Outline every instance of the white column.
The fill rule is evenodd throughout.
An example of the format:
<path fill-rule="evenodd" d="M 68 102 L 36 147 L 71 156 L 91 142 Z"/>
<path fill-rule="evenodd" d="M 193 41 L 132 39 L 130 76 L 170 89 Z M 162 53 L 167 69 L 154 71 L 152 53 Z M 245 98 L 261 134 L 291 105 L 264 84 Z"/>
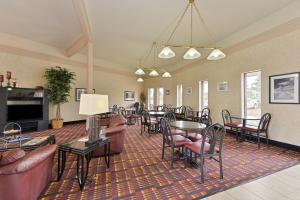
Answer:
<path fill-rule="evenodd" d="M 88 93 L 93 93 L 94 85 L 93 70 L 94 72 L 94 65 L 93 58 L 94 60 L 93 49 L 93 45 L 90 41 L 87 46 L 88 50 L 87 63 L 87 85 Z"/>

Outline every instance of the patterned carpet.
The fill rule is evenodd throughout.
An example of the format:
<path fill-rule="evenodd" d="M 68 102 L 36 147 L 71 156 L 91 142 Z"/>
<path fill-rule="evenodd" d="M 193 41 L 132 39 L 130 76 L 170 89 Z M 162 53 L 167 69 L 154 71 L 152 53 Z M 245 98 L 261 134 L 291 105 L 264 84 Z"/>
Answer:
<path fill-rule="evenodd" d="M 124 152 L 119 155 L 112 156 L 111 161 L 111 167 L 106 170 L 104 158 L 92 159 L 90 167 L 90 174 L 92 181 L 86 184 L 84 191 L 80 192 L 76 178 L 76 164 L 75 157 L 69 154 L 65 172 L 60 182 L 53 181 L 44 192 L 41 199 L 141 199 L 198 199 L 222 191 L 240 184 L 275 172 L 300 163 L 300 153 L 272 146 L 267 147 L 263 145 L 259 151 L 257 145 L 245 142 L 238 144 L 232 136 L 226 135 L 225 145 L 223 153 L 224 173 L 224 180 L 219 180 L 219 170 L 217 162 L 206 160 L 205 175 L 205 184 L 199 184 L 200 176 L 199 170 L 195 168 L 185 168 L 181 161 L 175 162 L 174 168 L 170 170 L 170 151 L 168 150 L 164 161 L 161 160 L 161 154 L 162 138 L 160 134 L 156 134 L 149 137 L 148 134 L 140 135 L 139 126 L 129 126 L 127 132 Z M 51 130 L 39 133 L 37 135 L 55 134 L 58 144 L 78 137 L 82 134 L 85 127 L 83 123 L 74 125 L 69 125 L 59 130 Z M 55 178 L 57 165 L 53 167 L 53 178 Z"/>

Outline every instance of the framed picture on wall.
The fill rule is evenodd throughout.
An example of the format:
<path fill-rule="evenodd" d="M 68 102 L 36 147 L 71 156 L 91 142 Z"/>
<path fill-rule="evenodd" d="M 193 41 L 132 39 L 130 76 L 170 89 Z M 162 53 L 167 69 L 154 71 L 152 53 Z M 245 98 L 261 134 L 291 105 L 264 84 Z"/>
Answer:
<path fill-rule="evenodd" d="M 165 92 L 166 95 L 170 95 L 170 90 L 166 89 Z"/>
<path fill-rule="evenodd" d="M 186 92 L 187 95 L 191 95 L 192 93 L 192 87 L 187 87 Z"/>
<path fill-rule="evenodd" d="M 124 101 L 135 101 L 135 92 L 133 91 L 124 91 Z"/>
<path fill-rule="evenodd" d="M 269 76 L 269 103 L 274 104 L 299 104 L 299 77 L 300 73 L 298 71 L 297 73 L 293 73 L 277 75 Z"/>
<path fill-rule="evenodd" d="M 75 88 L 75 101 L 80 101 L 81 97 L 81 94 L 87 94 L 87 89 L 85 88 Z"/>
<path fill-rule="evenodd" d="M 220 92 L 227 92 L 228 90 L 228 82 L 226 81 L 222 82 L 217 83 L 217 91 Z"/>

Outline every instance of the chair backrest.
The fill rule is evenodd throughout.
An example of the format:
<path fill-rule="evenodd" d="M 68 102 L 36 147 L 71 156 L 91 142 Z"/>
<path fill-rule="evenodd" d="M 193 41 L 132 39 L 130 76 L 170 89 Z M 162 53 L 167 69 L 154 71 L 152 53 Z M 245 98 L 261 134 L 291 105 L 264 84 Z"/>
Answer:
<path fill-rule="evenodd" d="M 232 121 L 230 113 L 228 110 L 224 109 L 223 111 L 222 109 L 222 116 L 224 125 L 230 123 L 232 123 Z"/>
<path fill-rule="evenodd" d="M 120 114 L 124 116 L 127 114 L 125 113 L 126 111 L 124 107 L 119 107 L 118 110 L 118 114 Z"/>
<path fill-rule="evenodd" d="M 193 111 L 192 107 L 188 106 L 186 106 L 185 115 L 185 117 L 192 116 L 193 115 Z"/>
<path fill-rule="evenodd" d="M 135 113 L 138 114 L 139 110 L 139 106 L 140 106 L 139 102 L 135 102 L 133 106 L 135 110 Z"/>
<path fill-rule="evenodd" d="M 176 117 L 174 113 L 172 112 L 168 112 L 164 114 L 163 118 L 170 122 L 176 121 Z"/>
<path fill-rule="evenodd" d="M 149 105 L 149 109 L 150 111 L 154 110 L 154 105 L 152 104 Z"/>
<path fill-rule="evenodd" d="M 171 128 L 169 122 L 166 118 L 162 117 L 160 122 L 161 124 L 161 130 L 163 135 L 163 139 L 167 144 L 172 145 L 173 143 L 173 138 L 171 132 Z"/>
<path fill-rule="evenodd" d="M 201 112 L 201 116 L 199 117 L 204 116 L 206 116 L 204 115 L 209 116 L 210 116 L 210 109 L 208 107 L 204 107 L 206 108 L 203 108 Z"/>
<path fill-rule="evenodd" d="M 163 109 L 163 105 L 158 105 L 157 107 L 157 111 L 162 111 Z"/>
<path fill-rule="evenodd" d="M 117 114 L 118 112 L 118 106 L 117 105 L 113 105 L 112 110 L 113 113 Z"/>
<path fill-rule="evenodd" d="M 199 123 L 202 123 L 206 125 L 206 127 L 208 127 L 212 125 L 212 118 L 208 115 L 202 115 L 199 119 Z"/>
<path fill-rule="evenodd" d="M 205 142 L 208 140 L 209 146 L 210 144 L 208 154 L 214 154 L 218 148 L 218 152 L 222 153 L 222 150 L 225 136 L 226 130 L 225 132 L 225 127 L 220 124 L 217 123 L 217 124 L 212 125 L 205 129 L 203 136 L 202 144 L 200 153 L 204 153 Z"/>
<path fill-rule="evenodd" d="M 266 113 L 261 117 L 258 127 L 258 131 L 261 132 L 267 132 L 268 130 L 269 124 L 271 119 L 271 115 L 270 113 Z"/>
<path fill-rule="evenodd" d="M 179 113 L 181 114 L 185 114 L 186 110 L 186 107 L 185 106 L 181 106 L 179 109 Z"/>
<path fill-rule="evenodd" d="M 142 119 L 141 117 L 142 121 L 143 122 L 148 123 L 152 122 L 151 121 L 150 115 L 148 111 L 143 111 L 142 114 Z"/>

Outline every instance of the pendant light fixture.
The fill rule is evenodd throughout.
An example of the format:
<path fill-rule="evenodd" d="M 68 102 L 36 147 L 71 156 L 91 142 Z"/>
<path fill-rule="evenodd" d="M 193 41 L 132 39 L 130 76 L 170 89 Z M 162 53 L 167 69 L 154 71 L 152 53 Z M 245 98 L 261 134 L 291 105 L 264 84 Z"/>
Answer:
<path fill-rule="evenodd" d="M 195 0 L 188 0 L 188 3 L 182 14 L 178 20 L 166 43 L 161 51 L 158 56 L 160 58 L 168 59 L 174 57 L 175 57 L 175 52 L 170 48 L 188 48 L 183 57 L 185 59 L 196 59 L 200 57 L 201 57 L 201 53 L 196 49 L 203 49 L 212 50 L 207 58 L 207 60 L 218 60 L 226 57 L 226 55 L 219 49 L 215 47 L 211 47 L 199 45 L 194 45 L 193 42 L 193 11 L 195 10 L 203 25 L 205 30 L 210 38 L 210 42 L 214 42 L 213 38 L 210 33 L 207 26 L 204 21 L 196 4 L 195 5 Z M 174 35 L 177 29 L 187 14 L 190 9 L 190 44 L 186 45 L 171 45 L 170 42 Z"/>
<path fill-rule="evenodd" d="M 138 77 L 137 82 L 141 82 L 140 83 L 145 81 L 141 78 L 139 78 Z"/>
<path fill-rule="evenodd" d="M 168 78 L 172 77 L 170 73 L 169 72 L 165 72 L 162 76 L 164 78 Z"/>
<path fill-rule="evenodd" d="M 136 73 L 134 74 L 139 75 L 145 75 L 145 73 L 143 69 L 141 68 L 140 68 L 134 72 Z"/>
<path fill-rule="evenodd" d="M 156 70 L 152 70 L 149 74 L 149 76 L 154 77 L 159 76 L 159 74 Z"/>

